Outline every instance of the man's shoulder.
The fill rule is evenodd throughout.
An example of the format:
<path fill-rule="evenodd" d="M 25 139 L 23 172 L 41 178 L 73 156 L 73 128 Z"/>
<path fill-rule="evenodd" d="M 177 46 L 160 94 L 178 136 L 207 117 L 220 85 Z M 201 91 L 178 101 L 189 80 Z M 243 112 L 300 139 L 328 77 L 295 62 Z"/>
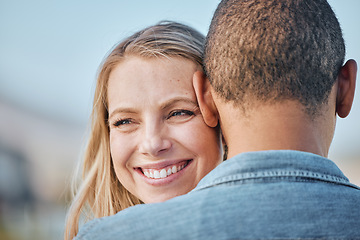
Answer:
<path fill-rule="evenodd" d="M 200 215 L 196 211 L 200 209 L 201 201 L 201 196 L 195 200 L 184 195 L 161 203 L 137 205 L 124 210 L 112 216 L 96 219 L 84 225 L 81 229 L 76 239 L 162 239 L 193 239 L 194 236 L 188 234 L 197 232 L 200 234 L 198 224 Z M 196 227 L 198 229 L 191 229 Z"/>
<path fill-rule="evenodd" d="M 162 203 L 139 205 L 126 209 L 113 216 L 95 220 L 85 225 L 81 230 L 77 239 L 235 239 L 240 236 L 244 238 L 264 238 L 274 236 L 285 238 L 304 236 L 311 238 L 311 233 L 315 233 L 319 236 L 355 236 L 360 235 L 360 229 L 357 225 L 360 221 L 360 215 L 357 210 L 360 203 L 360 192 L 359 188 L 351 186 L 341 174 L 340 170 L 327 159 L 307 154 L 288 152 L 280 153 L 281 159 L 277 159 L 278 152 L 272 153 L 247 154 L 247 156 L 237 157 L 224 164 L 204 178 L 206 184 L 185 195 L 177 197 Z M 298 161 L 300 156 L 303 163 Z"/>
<path fill-rule="evenodd" d="M 316 236 L 326 238 L 335 236 L 345 240 L 347 236 L 360 236 L 358 225 L 360 221 L 360 215 L 356 209 L 360 202 L 360 191 L 343 185 L 321 183 L 313 189 L 314 182 L 299 182 L 295 185 L 290 182 L 277 181 L 269 183 L 219 186 L 184 195 L 159 204 L 152 204 L 138 205 L 124 210 L 113 216 L 95 220 L 84 226 L 76 239 L 212 239 L 237 239 L 237 237 L 260 239 L 275 237 L 287 239 L 304 237 L 311 238 Z"/>

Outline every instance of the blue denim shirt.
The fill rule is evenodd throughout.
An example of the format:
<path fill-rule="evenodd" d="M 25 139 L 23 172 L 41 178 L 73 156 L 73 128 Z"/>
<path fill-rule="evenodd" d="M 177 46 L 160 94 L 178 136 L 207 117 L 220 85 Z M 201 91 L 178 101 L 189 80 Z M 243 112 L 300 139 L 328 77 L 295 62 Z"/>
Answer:
<path fill-rule="evenodd" d="M 96 219 L 84 225 L 80 231 L 76 239 L 176 239 L 326 239 L 360 239 L 360 188 L 352 184 L 348 180 L 333 162 L 325 158 L 309 153 L 287 150 L 275 151 L 251 152 L 238 155 L 224 162 L 203 178 L 196 188 L 188 194 L 172 199 L 162 203 L 139 205 L 126 209 L 113 216 Z"/>

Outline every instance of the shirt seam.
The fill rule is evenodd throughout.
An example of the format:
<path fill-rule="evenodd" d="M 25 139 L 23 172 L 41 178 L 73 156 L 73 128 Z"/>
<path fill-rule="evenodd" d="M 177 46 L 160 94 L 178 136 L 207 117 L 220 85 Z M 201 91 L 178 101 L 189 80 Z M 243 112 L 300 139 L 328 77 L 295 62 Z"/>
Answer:
<path fill-rule="evenodd" d="M 292 170 L 288 171 L 284 170 L 277 170 L 273 171 L 265 171 L 253 173 L 249 173 L 235 174 L 218 178 L 209 183 L 196 187 L 193 191 L 201 190 L 202 189 L 211 187 L 216 185 L 220 185 L 225 183 L 237 181 L 241 181 L 254 179 L 258 179 L 278 177 L 298 177 L 302 178 L 318 180 L 332 183 L 345 185 L 353 188 L 360 189 L 359 187 L 349 182 L 348 179 L 332 175 L 322 173 L 318 173 L 310 171 L 298 170 Z"/>

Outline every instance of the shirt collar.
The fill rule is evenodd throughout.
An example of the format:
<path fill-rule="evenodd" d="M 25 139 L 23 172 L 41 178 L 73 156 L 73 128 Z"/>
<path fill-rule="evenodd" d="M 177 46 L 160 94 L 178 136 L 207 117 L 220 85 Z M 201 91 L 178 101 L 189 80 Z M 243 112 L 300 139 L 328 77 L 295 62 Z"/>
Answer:
<path fill-rule="evenodd" d="M 230 159 L 226 160 L 204 177 L 193 191 L 195 191 L 226 182 L 248 179 L 249 178 L 260 178 L 278 176 L 293 176 L 308 177 L 352 186 L 358 188 L 356 185 L 351 184 L 334 162 L 324 157 L 311 153 L 292 150 L 271 150 L 269 151 L 248 152 L 237 155 Z"/>

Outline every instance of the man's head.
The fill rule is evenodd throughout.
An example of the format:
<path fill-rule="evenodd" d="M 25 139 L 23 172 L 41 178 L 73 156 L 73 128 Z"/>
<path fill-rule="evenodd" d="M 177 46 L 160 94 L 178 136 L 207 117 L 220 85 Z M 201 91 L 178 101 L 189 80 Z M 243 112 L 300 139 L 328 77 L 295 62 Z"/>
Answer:
<path fill-rule="evenodd" d="M 194 75 L 194 86 L 205 122 L 210 126 L 217 126 L 219 118 L 225 141 L 228 143 L 229 158 L 241 152 L 266 150 L 287 149 L 305 151 L 327 156 L 335 128 L 336 116 L 345 117 L 349 114 L 353 101 L 357 68 L 355 60 L 349 60 L 344 66 L 345 47 L 339 22 L 326 0 L 279 0 L 273 1 L 251 0 L 224 0 L 219 4 L 211 23 L 205 47 L 205 68 L 209 82 L 200 73 Z"/>
<path fill-rule="evenodd" d="M 233 102 L 236 106 L 246 110 L 254 100 L 269 103 L 286 100 L 296 100 L 300 102 L 308 114 L 312 116 L 317 114 L 321 105 L 326 102 L 344 60 L 345 52 L 344 42 L 338 20 L 326 0 L 284 0 L 270 1 L 248 0 L 224 0 L 219 5 L 214 15 L 207 38 L 205 53 L 205 66 L 208 77 L 215 92 L 225 101 Z"/>

